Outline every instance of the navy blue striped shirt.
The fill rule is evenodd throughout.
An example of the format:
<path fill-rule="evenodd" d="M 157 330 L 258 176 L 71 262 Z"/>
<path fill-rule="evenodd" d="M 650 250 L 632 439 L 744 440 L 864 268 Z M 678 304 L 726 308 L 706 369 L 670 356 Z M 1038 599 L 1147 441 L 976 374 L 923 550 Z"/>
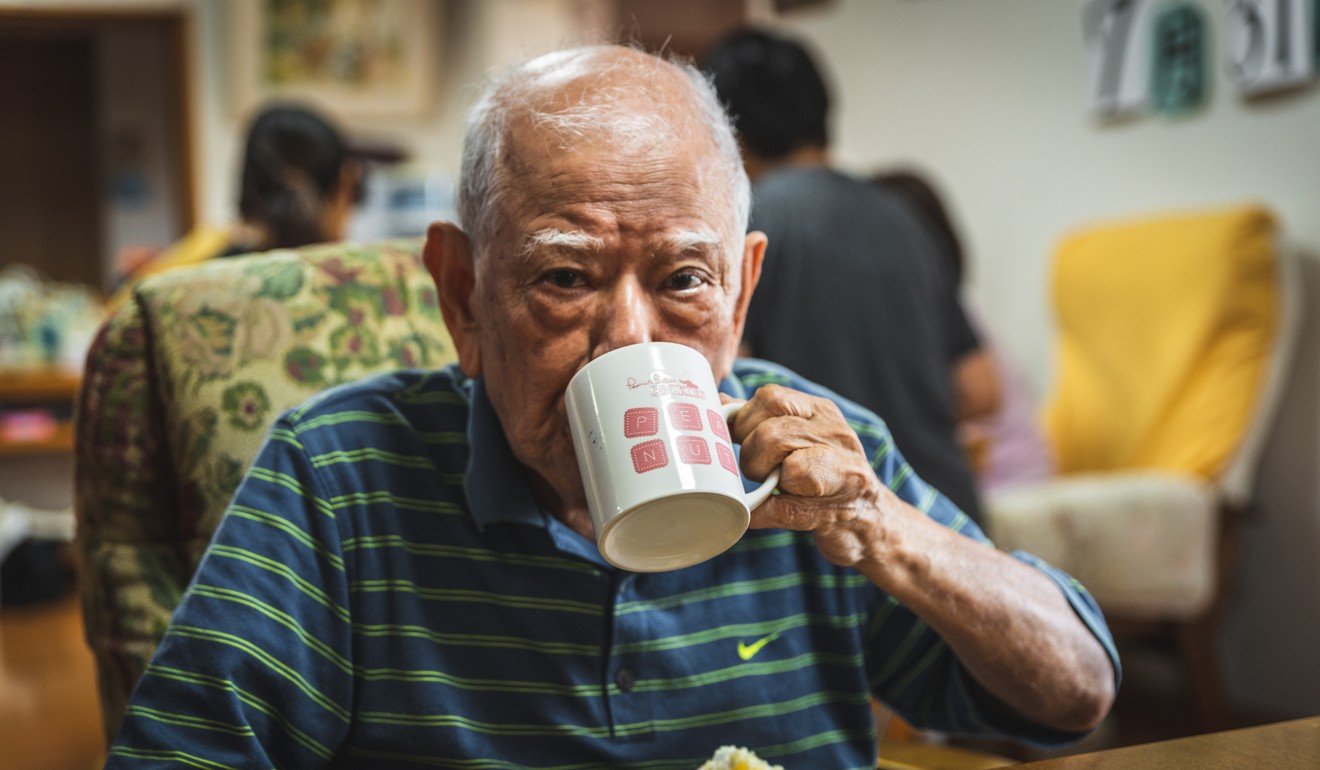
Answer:
<path fill-rule="evenodd" d="M 1057 744 L 1078 737 L 1027 723 L 980 689 L 926 624 L 859 574 L 824 561 L 807 533 L 751 531 L 731 551 L 700 565 L 669 573 L 633 574 L 609 567 L 596 547 L 535 504 L 479 380 L 466 380 L 453 368 L 437 372 L 400 372 L 329 391 L 281 418 L 244 480 L 129 707 L 108 767 L 187 765 L 201 768 L 426 766 L 448 768 L 695 768 L 721 744 L 737 743 L 789 768 L 874 768 L 876 743 L 868 699 L 874 694 L 915 724 L 953 732 Z M 744 359 L 720 389 L 742 399 L 770 381 L 833 398 L 856 430 L 877 473 L 899 496 L 968 538 L 985 539 L 969 519 L 910 471 L 878 417 L 777 367 Z M 1118 663 L 1101 614 L 1080 584 L 1028 555 L 1014 554 L 1054 580 L 1078 614 Z"/>

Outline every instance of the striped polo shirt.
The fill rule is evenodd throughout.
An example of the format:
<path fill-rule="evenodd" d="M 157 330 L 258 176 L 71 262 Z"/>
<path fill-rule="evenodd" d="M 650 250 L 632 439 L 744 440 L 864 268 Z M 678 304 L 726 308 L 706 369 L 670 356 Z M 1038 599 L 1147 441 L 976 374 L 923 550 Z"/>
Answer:
<path fill-rule="evenodd" d="M 668 573 L 634 574 L 608 566 L 594 546 L 535 503 L 480 382 L 450 370 L 396 373 L 328 391 L 280 418 L 241 485 L 131 702 L 107 766 L 277 767 L 630 768 L 693 770 L 721 744 L 740 744 L 791 770 L 875 767 L 876 741 L 868 700 L 876 695 L 913 723 L 946 731 L 1054 744 L 1078 738 L 1025 722 L 979 687 L 925 623 L 858 573 L 825 562 L 808 534 L 774 530 L 751 531 L 731 550 L 700 565 Z M 965 515 L 911 472 L 879 418 L 771 364 L 742 359 L 720 390 L 741 399 L 770 382 L 835 399 L 856 431 L 879 477 L 905 500 L 967 538 L 986 540 Z M 1030 556 L 1014 554 L 1053 580 L 1118 665 L 1109 635 L 1097 606 L 1077 582 Z"/>

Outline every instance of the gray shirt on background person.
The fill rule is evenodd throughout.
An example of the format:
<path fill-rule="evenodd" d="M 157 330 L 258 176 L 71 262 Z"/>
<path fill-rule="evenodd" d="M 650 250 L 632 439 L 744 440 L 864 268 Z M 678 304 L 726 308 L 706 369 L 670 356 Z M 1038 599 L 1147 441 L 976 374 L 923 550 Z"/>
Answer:
<path fill-rule="evenodd" d="M 824 167 L 782 167 L 766 174 L 754 187 L 751 229 L 766 232 L 768 243 L 762 277 L 751 301 L 743 339 L 754 355 L 807 374 L 822 385 L 870 409 L 886 421 L 897 444 L 917 474 L 979 522 L 982 513 L 969 466 L 956 437 L 956 415 L 951 362 L 980 344 L 963 313 L 955 291 L 916 215 L 897 196 L 864 181 Z"/>

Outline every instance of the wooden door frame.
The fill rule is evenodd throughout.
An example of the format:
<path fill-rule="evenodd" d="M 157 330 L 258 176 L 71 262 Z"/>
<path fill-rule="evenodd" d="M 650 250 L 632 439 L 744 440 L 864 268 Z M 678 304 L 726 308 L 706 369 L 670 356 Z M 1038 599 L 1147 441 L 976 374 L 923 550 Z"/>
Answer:
<path fill-rule="evenodd" d="M 15 7 L 0 9 L 0 28 L 72 30 L 93 30 L 102 24 L 144 22 L 163 24 L 166 30 L 167 50 L 174 76 L 173 87 L 175 101 L 174 130 L 177 136 L 175 166 L 178 171 L 177 183 L 182 197 L 179 209 L 183 236 L 195 227 L 199 218 L 192 110 L 189 98 L 191 92 L 190 61 L 190 35 L 193 29 L 192 13 L 186 7 L 136 10 L 127 9 L 119 10 L 112 9 Z"/>

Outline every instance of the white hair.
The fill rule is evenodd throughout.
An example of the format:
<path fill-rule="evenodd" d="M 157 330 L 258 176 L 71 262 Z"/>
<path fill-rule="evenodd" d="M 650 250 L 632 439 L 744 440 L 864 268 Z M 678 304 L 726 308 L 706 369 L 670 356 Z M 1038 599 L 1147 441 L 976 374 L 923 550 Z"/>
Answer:
<path fill-rule="evenodd" d="M 458 212 L 477 253 L 488 245 L 505 192 L 503 167 L 509 132 L 515 116 L 527 115 L 534 127 L 555 132 L 567 147 L 584 138 L 607 134 L 611 141 L 627 150 L 667 141 L 695 130 L 704 130 L 713 144 L 716 159 L 710 180 L 727 185 L 731 217 L 723 238 L 740 238 L 747 230 L 750 203 L 750 184 L 742 164 L 734 128 L 708 77 L 686 62 L 655 58 L 653 63 L 635 56 L 602 56 L 609 48 L 597 46 L 555 52 L 517 66 L 489 84 L 468 115 L 463 143 Z M 673 68 L 686 81 L 684 105 L 648 110 L 639 106 L 645 99 L 635 87 L 601 84 L 575 92 L 567 103 L 546 101 L 555 90 L 587 74 L 604 74 L 617 68 L 638 67 L 639 61 Z"/>

